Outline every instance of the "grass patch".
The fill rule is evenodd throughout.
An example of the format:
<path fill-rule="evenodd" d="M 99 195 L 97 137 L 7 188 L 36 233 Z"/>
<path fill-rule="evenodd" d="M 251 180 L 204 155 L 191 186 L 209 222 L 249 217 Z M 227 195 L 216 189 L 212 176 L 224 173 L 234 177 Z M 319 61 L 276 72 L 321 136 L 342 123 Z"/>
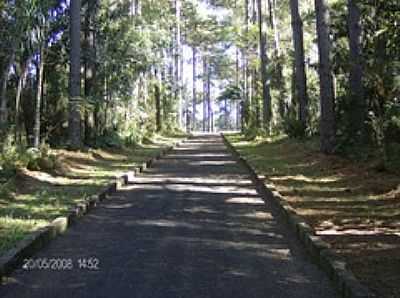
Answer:
<path fill-rule="evenodd" d="M 393 173 L 376 171 L 373 161 L 353 162 L 337 156 L 327 156 L 318 152 L 318 140 L 309 140 L 303 141 L 281 137 L 248 141 L 241 135 L 229 135 L 228 139 L 249 162 L 253 167 L 266 176 L 268 181 L 273 183 L 278 191 L 283 195 L 287 201 L 314 229 L 325 240 L 332 244 L 334 250 L 347 261 L 358 278 L 377 292 L 379 297 L 400 297 L 400 289 L 400 252 L 400 176 Z M 392 262 L 386 262 L 389 255 Z"/>
<path fill-rule="evenodd" d="M 55 170 L 50 172 L 32 171 L 25 169 L 19 170 L 16 176 L 0 186 L 0 255 L 14 246 L 20 240 L 28 234 L 49 223 L 57 217 L 66 215 L 70 208 L 90 195 L 96 194 L 116 177 L 121 175 L 151 158 L 156 156 L 160 151 L 179 139 L 183 139 L 184 135 L 174 135 L 166 137 L 159 136 L 146 144 L 132 148 L 94 149 L 77 152 L 62 150 L 51 150 L 57 157 L 57 164 Z"/>

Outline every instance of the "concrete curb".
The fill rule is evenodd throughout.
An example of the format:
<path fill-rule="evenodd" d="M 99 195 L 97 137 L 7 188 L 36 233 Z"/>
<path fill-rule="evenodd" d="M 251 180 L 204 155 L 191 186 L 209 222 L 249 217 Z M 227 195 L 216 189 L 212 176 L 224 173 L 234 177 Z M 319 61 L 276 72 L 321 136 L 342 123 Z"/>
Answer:
<path fill-rule="evenodd" d="M 266 177 L 262 175 L 252 168 L 247 161 L 228 140 L 224 134 L 222 134 L 224 142 L 237 160 L 248 169 L 252 180 L 254 181 L 257 189 L 267 202 L 271 202 L 276 208 L 282 216 L 288 223 L 292 230 L 294 230 L 298 238 L 312 258 L 324 272 L 325 271 L 333 282 L 341 297 L 346 298 L 371 298 L 376 297 L 368 288 L 361 284 L 353 274 L 347 267 L 345 262 L 332 250 L 330 244 L 322 240 L 319 236 L 315 235 L 314 229 L 300 216 L 296 212 L 284 198 L 275 188 L 271 182 L 266 181 Z"/>
<path fill-rule="evenodd" d="M 97 195 L 90 196 L 90 197 L 70 208 L 66 216 L 56 218 L 48 225 L 28 235 L 16 244 L 16 247 L 9 250 L 0 257 L 0 285 L 5 277 L 9 275 L 23 263 L 24 259 L 28 258 L 36 253 L 51 242 L 51 240 L 64 233 L 71 225 L 75 223 L 83 216 L 98 205 L 102 201 L 107 199 L 120 188 L 133 182 L 135 176 L 149 168 L 158 160 L 165 156 L 176 147 L 178 147 L 185 141 L 183 140 L 164 149 L 156 156 L 136 167 L 132 171 L 128 172 L 122 176 L 116 178 L 116 181 L 109 184 Z"/>

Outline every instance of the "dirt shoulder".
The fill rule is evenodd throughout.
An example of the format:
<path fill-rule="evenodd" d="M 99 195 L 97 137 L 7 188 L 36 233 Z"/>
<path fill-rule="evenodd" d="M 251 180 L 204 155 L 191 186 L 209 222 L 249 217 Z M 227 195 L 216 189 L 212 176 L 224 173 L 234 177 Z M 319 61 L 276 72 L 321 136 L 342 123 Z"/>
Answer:
<path fill-rule="evenodd" d="M 283 138 L 271 140 L 246 141 L 242 135 L 232 135 L 227 137 L 231 142 L 250 163 L 254 167 L 264 174 L 267 178 L 304 219 L 314 228 L 315 233 L 331 244 L 334 250 L 345 259 L 356 276 L 380 297 L 400 297 L 400 176 L 389 173 L 376 171 L 369 163 L 357 163 L 335 156 L 328 156 L 321 154 L 309 144 L 294 140 Z"/>

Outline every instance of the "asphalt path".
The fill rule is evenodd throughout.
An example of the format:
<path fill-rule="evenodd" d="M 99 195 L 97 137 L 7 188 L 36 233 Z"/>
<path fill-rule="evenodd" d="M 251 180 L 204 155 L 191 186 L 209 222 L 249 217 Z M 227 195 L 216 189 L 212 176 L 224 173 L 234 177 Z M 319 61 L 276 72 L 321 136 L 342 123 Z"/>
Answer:
<path fill-rule="evenodd" d="M 25 261 L 25 268 L 19 268 L 0 288 L 0 297 L 41 297 L 105 297 L 115 298 L 119 297 L 168 298 L 184 297 L 249 298 L 255 297 L 278 298 L 325 298 L 336 297 L 329 280 L 311 261 L 284 222 L 276 216 L 273 208 L 263 201 L 253 185 L 245 168 L 236 162 L 223 143 L 222 138 L 216 135 L 198 135 L 190 139 L 155 164 L 131 184 L 114 194 L 112 198 L 102 203 L 44 249 L 30 259 Z"/>

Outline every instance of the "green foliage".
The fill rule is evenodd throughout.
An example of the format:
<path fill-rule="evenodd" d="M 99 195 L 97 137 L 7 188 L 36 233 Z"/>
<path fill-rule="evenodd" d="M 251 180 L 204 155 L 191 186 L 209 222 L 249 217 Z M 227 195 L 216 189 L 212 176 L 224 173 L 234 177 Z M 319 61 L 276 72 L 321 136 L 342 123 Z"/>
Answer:
<path fill-rule="evenodd" d="M 391 141 L 392 142 L 396 142 L 400 144 L 400 102 L 398 103 L 392 103 L 388 106 L 387 106 L 385 115 L 388 120 L 385 133 L 387 140 Z"/>
<path fill-rule="evenodd" d="M 260 128 L 254 127 L 252 127 L 245 130 L 244 135 L 246 140 L 251 141 L 256 139 L 261 136 L 263 136 L 266 134 L 264 130 Z"/>
<path fill-rule="evenodd" d="M 154 1 L 140 0 L 139 11 L 131 11 L 132 1 L 101 0 L 96 2 L 96 8 L 90 7 L 92 1 L 82 1 L 82 65 L 85 69 L 82 79 L 85 87 L 82 114 L 84 120 L 86 145 L 105 147 L 117 147 L 139 144 L 155 135 L 155 103 L 154 84 L 159 83 L 161 94 L 161 114 L 163 133 L 177 130 L 178 104 L 175 95 L 174 69 L 173 62 L 176 54 L 174 29 L 176 22 L 173 3 L 167 0 Z M 212 85 L 227 86 L 215 101 L 227 101 L 226 106 L 245 98 L 244 73 L 251 76 L 252 100 L 244 104 L 243 118 L 244 130 L 251 138 L 261 132 L 262 110 L 260 78 L 259 38 L 256 15 L 249 4 L 249 24 L 244 24 L 244 1 L 223 0 L 208 3 L 210 9 L 204 10 L 199 1 L 182 1 L 182 43 L 197 49 L 198 65 L 204 56 L 208 59 Z M 69 34 L 68 1 L 35 1 L 9 1 L 1 4 L 0 37 L 3 42 L 0 48 L 0 65 L 3 70 L 14 45 L 16 57 L 8 86 L 8 98 L 14 99 L 23 63 L 29 61 L 32 67 L 37 66 L 38 48 L 41 42 L 47 41 L 45 72 L 46 83 L 41 117 L 42 139 L 57 147 L 65 144 L 68 119 L 68 62 Z M 366 106 L 365 117 L 369 113 L 374 116 L 367 119 L 365 143 L 372 143 L 377 146 L 399 142 L 399 113 L 397 108 L 400 89 L 400 36 L 397 26 L 400 8 L 397 0 L 359 2 L 362 13 L 362 51 L 364 62 L 364 81 Z M 291 137 L 299 138 L 318 133 L 320 112 L 319 100 L 318 57 L 316 50 L 315 8 L 311 0 L 306 0 L 300 4 L 300 13 L 303 23 L 309 106 L 308 128 L 305 134 L 297 118 L 298 109 L 294 90 L 293 67 L 293 46 L 290 10 L 287 1 L 270 2 L 275 6 L 277 33 L 272 28 L 272 8 L 263 11 L 269 56 L 268 70 L 271 88 L 273 119 L 270 129 L 278 133 L 283 131 Z M 347 21 L 348 14 L 347 1 L 332 1 L 330 6 L 333 66 L 334 75 L 339 146 L 352 148 L 351 115 L 353 108 L 349 95 L 349 47 Z M 32 133 L 37 73 L 30 70 L 22 95 L 20 135 L 28 140 Z M 219 126 L 233 127 L 231 109 L 224 107 L 214 113 Z M 5 167 L 12 170 L 21 156 L 8 151 L 4 153 Z M 52 163 L 37 159 L 30 158 L 31 168 L 49 167 Z M 15 105 L 9 100 L 9 120 L 14 119 Z M 200 82 L 202 72 L 199 68 L 198 77 Z"/>
<path fill-rule="evenodd" d="M 284 130 L 285 134 L 292 138 L 302 138 L 306 137 L 307 133 L 306 129 L 303 124 L 300 120 L 289 117 L 284 118 Z"/>
<path fill-rule="evenodd" d="M 102 136 L 98 136 L 96 139 L 94 146 L 98 148 L 121 148 L 123 147 L 125 142 L 124 141 L 118 133 L 119 132 L 113 131 L 106 131 Z"/>
<path fill-rule="evenodd" d="M 0 157 L 1 166 L 3 174 L 7 176 L 11 176 L 15 174 L 17 168 L 18 168 L 26 166 L 26 162 L 23 159 L 24 155 L 15 147 L 10 147 L 4 148 L 3 151 L 2 150 Z"/>
<path fill-rule="evenodd" d="M 241 100 L 241 97 L 242 91 L 238 86 L 231 84 L 227 86 L 217 99 L 217 101 L 231 100 L 236 101 Z"/>
<path fill-rule="evenodd" d="M 41 159 L 41 152 L 39 149 L 35 148 L 28 148 L 30 149 L 26 150 L 24 157 L 26 158 L 26 167 L 30 170 L 40 171 L 39 161 L 40 157 Z"/>
<path fill-rule="evenodd" d="M 26 149 L 21 147 L 11 146 L 4 148 L 0 156 L 0 161 L 1 167 L 3 171 L 6 175 L 11 176 L 16 173 L 17 169 L 26 168 L 37 171 L 41 170 L 44 171 L 50 171 L 54 169 L 56 162 L 56 157 L 51 151 L 48 145 L 43 144 L 40 148 L 32 148 Z"/>
<path fill-rule="evenodd" d="M 54 169 L 57 162 L 57 158 L 55 154 L 52 153 L 50 147 L 46 144 L 42 144 L 39 149 L 32 148 L 28 149 L 26 154 L 28 163 L 27 164 L 27 168 L 31 170 L 44 171 L 51 171 Z"/>
<path fill-rule="evenodd" d="M 400 174 L 400 143 L 398 142 L 391 142 L 386 145 L 387 157 L 387 159 L 386 168 L 398 174 Z"/>

